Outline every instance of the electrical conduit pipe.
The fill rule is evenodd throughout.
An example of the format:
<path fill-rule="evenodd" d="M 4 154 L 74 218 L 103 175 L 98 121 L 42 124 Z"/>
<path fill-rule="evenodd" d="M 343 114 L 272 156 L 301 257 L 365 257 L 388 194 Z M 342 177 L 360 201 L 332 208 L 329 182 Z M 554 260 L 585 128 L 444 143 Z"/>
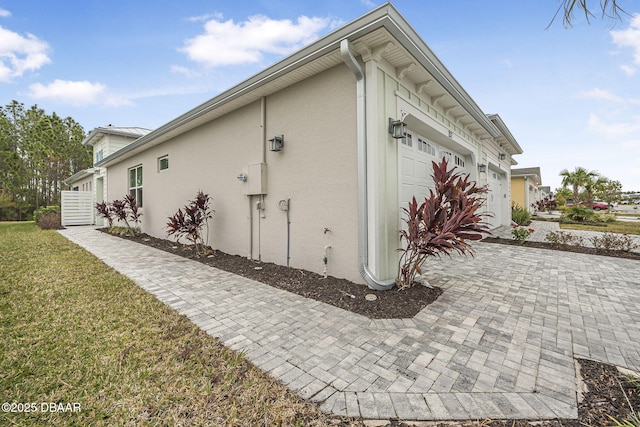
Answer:
<path fill-rule="evenodd" d="M 360 65 L 351 52 L 349 41 L 345 39 L 340 42 L 340 50 L 343 60 L 356 77 L 357 105 L 356 103 L 357 113 L 357 144 L 358 166 L 358 211 L 359 215 L 358 232 L 359 256 L 359 272 L 369 287 L 375 290 L 390 290 L 395 284 L 395 280 L 380 280 L 375 277 L 369 269 L 368 264 L 368 214 L 367 209 L 368 203 L 367 188 L 367 165 L 366 104 L 365 92 L 366 86 L 365 75 Z"/>

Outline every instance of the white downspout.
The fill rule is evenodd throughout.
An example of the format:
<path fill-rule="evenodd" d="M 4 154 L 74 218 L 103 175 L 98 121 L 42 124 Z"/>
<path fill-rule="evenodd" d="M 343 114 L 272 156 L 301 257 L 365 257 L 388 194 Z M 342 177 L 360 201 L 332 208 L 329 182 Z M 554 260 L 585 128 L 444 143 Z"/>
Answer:
<path fill-rule="evenodd" d="M 367 187 L 367 145 L 366 122 L 366 105 L 365 92 L 366 88 L 365 75 L 360 65 L 354 57 L 350 50 L 349 40 L 345 39 L 340 42 L 340 52 L 345 63 L 354 74 L 357 82 L 357 111 L 357 145 L 358 167 L 358 211 L 359 215 L 358 232 L 359 254 L 359 272 L 369 287 L 376 290 L 390 290 L 395 284 L 395 280 L 390 280 L 382 281 L 376 278 L 371 272 L 368 267 L 368 213 L 367 208 L 368 204 Z"/>

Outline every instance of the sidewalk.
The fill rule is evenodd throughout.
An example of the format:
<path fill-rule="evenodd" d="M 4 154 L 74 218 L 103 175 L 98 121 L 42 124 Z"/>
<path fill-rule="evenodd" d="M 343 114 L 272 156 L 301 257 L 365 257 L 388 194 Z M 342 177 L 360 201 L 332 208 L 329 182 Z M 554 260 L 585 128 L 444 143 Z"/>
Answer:
<path fill-rule="evenodd" d="M 327 413 L 372 419 L 432 420 L 577 418 L 575 357 L 586 357 L 640 371 L 640 265 L 637 261 L 478 242 L 475 256 L 430 261 L 429 282 L 444 289 L 440 298 L 412 319 L 373 320 L 139 244 L 101 233 L 90 227 L 72 227 L 60 233 L 81 246 L 179 312 L 232 349 L 243 352 L 249 360 L 301 396 L 315 402 Z"/>

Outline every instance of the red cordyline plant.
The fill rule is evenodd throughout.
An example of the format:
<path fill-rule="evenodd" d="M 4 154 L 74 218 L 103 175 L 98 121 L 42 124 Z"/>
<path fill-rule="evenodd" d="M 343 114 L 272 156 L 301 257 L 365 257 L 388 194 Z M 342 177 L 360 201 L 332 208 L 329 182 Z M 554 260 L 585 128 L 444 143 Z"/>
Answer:
<path fill-rule="evenodd" d="M 110 229 L 113 225 L 113 220 L 112 211 L 110 205 L 103 201 L 104 202 L 96 203 L 95 207 L 100 216 L 108 220 L 108 226 Z"/>
<path fill-rule="evenodd" d="M 135 235 L 138 233 L 137 225 L 139 224 L 142 214 L 139 210 L 135 197 L 126 194 L 122 200 L 114 200 L 113 202 L 109 203 L 104 202 L 96 203 L 95 207 L 99 214 L 108 221 L 108 228 L 113 228 L 114 219 L 125 223 L 127 229 L 130 234 Z M 134 222 L 134 227 L 130 226 L 129 219 Z"/>
<path fill-rule="evenodd" d="M 202 228 L 207 224 L 207 220 L 211 218 L 214 211 L 210 209 L 209 204 L 212 199 L 206 194 L 199 190 L 195 199 L 191 201 L 184 207 L 184 211 L 180 208 L 173 216 L 168 218 L 167 227 L 167 236 L 175 235 L 177 241 L 184 237 L 195 245 L 196 251 L 199 255 L 205 253 L 205 242 L 202 233 Z"/>
<path fill-rule="evenodd" d="M 490 214 L 478 212 L 485 202 L 484 194 L 488 191 L 486 186 L 478 187 L 475 182 L 469 180 L 469 173 L 465 176 L 458 172 L 454 174 L 455 168 L 447 170 L 447 162 L 444 158 L 440 163 L 432 162 L 434 172 L 432 176 L 435 184 L 435 192 L 430 189 L 430 195 L 420 205 L 414 196 L 408 207 L 403 209 L 406 216 L 403 220 L 407 226 L 406 230 L 400 231 L 401 239 L 407 246 L 398 250 L 402 252 L 400 259 L 396 283 L 399 289 L 406 289 L 417 283 L 416 278 L 422 275 L 422 266 L 428 257 L 444 255 L 450 255 L 454 252 L 473 255 L 473 249 L 468 241 L 480 240 L 483 233 L 489 234 L 489 224 L 482 219 Z"/>
<path fill-rule="evenodd" d="M 142 214 L 139 210 L 135 197 L 129 194 L 124 196 L 124 200 L 129 209 L 128 213 L 128 217 L 133 221 L 135 228 L 138 224 L 140 222 L 140 218 Z"/>

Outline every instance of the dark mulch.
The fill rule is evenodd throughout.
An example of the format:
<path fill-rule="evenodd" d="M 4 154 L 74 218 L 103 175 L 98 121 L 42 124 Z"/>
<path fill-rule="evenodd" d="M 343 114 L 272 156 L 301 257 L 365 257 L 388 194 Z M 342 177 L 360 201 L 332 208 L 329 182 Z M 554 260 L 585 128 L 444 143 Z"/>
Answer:
<path fill-rule="evenodd" d="M 128 239 L 169 252 L 285 290 L 320 301 L 372 318 L 409 318 L 437 299 L 442 292 L 440 288 L 431 289 L 424 286 L 418 286 L 402 291 L 395 290 L 383 292 L 370 290 L 365 286 L 342 279 L 330 277 L 324 278 L 316 273 L 274 264 L 250 260 L 245 257 L 226 254 L 219 251 L 213 251 L 212 256 L 198 256 L 191 247 L 142 234 Z M 627 419 L 633 411 L 640 411 L 640 388 L 632 383 L 613 366 L 590 360 L 578 359 L 581 377 L 586 389 L 578 408 L 578 419 L 570 419 L 538 421 L 516 420 L 491 420 L 433 424 L 434 427 L 450 427 L 454 425 L 462 427 L 487 426 L 494 427 L 595 427 L 615 425 L 609 416 L 621 421 Z M 522 246 L 639 259 L 639 254 L 616 251 L 607 253 L 589 248 L 526 241 Z M 484 242 L 512 245 L 521 245 L 512 239 L 484 238 Z M 355 426 L 364 424 L 357 420 L 336 419 L 335 425 Z M 400 420 L 390 420 L 386 427 L 410 427 L 414 425 Z M 367 294 L 377 295 L 377 300 L 368 302 L 365 298 Z"/>
<path fill-rule="evenodd" d="M 494 243 L 527 247 L 552 250 L 558 250 L 562 251 L 588 254 L 605 256 L 638 260 L 640 260 L 640 253 L 634 252 L 617 251 L 600 249 L 589 247 L 569 245 L 558 245 L 546 242 L 526 241 L 520 243 L 512 239 L 496 237 L 487 237 L 481 240 L 488 243 Z"/>
<path fill-rule="evenodd" d="M 125 238 L 172 253 L 236 274 L 309 298 L 324 302 L 373 319 L 412 318 L 425 307 L 437 299 L 443 291 L 437 287 L 416 286 L 400 291 L 395 288 L 390 291 L 376 291 L 350 281 L 329 276 L 325 278 L 321 275 L 308 271 L 265 262 L 260 262 L 236 255 L 230 255 L 220 251 L 214 251 L 210 256 L 201 256 L 195 253 L 192 247 L 144 234 Z M 377 299 L 369 302 L 365 296 L 370 294 L 376 295 Z"/>

